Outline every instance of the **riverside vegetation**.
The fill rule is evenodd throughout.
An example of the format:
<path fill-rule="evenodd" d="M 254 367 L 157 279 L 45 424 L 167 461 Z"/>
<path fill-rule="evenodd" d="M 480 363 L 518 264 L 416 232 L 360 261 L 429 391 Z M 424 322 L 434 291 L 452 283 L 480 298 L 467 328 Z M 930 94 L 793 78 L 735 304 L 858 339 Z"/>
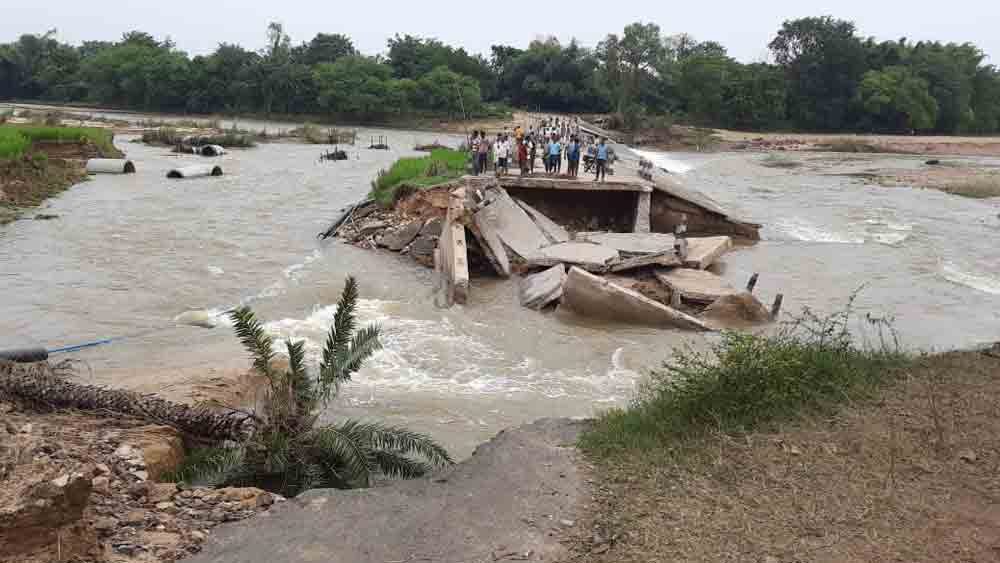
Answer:
<path fill-rule="evenodd" d="M 431 150 L 431 155 L 420 157 L 406 157 L 398 159 L 388 170 L 381 170 L 373 181 L 369 197 L 383 204 L 390 204 L 399 198 L 403 185 L 415 188 L 430 186 L 443 183 L 461 176 L 466 172 L 467 151 L 442 148 Z"/>
<path fill-rule="evenodd" d="M 775 63 L 740 64 L 718 41 L 700 41 L 686 34 L 665 37 L 656 23 L 633 23 L 590 47 L 552 37 L 536 40 L 525 46 L 493 45 L 487 57 L 431 39 L 399 34 L 388 40 L 386 57 L 363 56 L 346 35 L 322 33 L 296 46 L 280 22 L 267 27 L 267 46 L 259 52 L 224 42 L 210 55 L 190 57 L 169 40 L 159 40 L 139 30 L 126 33 L 118 42 L 87 41 L 76 47 L 59 41 L 53 32 L 26 35 L 0 47 L 0 98 L 96 104 L 161 112 L 298 114 L 356 121 L 405 122 L 420 118 L 503 115 L 508 105 L 556 112 L 613 114 L 611 128 L 638 129 L 640 124 L 684 122 L 713 127 L 748 129 L 797 129 L 813 131 L 915 132 L 990 134 L 1000 131 L 1000 73 L 975 44 L 880 39 L 859 36 L 853 22 L 826 16 L 786 20 L 767 46 Z"/>
<path fill-rule="evenodd" d="M 581 439 L 581 446 L 597 468 L 594 501 L 586 533 L 578 538 L 576 560 L 594 562 L 751 560 L 776 562 L 814 559 L 820 551 L 831 560 L 880 560 L 937 561 L 961 555 L 969 560 L 990 559 L 996 544 L 987 539 L 1000 521 L 995 515 L 978 519 L 967 515 L 990 512 L 981 491 L 991 486 L 1000 449 L 1000 427 L 994 398 L 1000 385 L 1000 349 L 922 356 L 901 352 L 888 321 L 854 316 L 849 310 L 825 318 L 807 313 L 769 335 L 728 332 L 707 352 L 682 349 L 653 376 L 631 406 L 606 412 Z M 874 337 L 860 343 L 847 329 L 857 320 L 873 329 Z"/>

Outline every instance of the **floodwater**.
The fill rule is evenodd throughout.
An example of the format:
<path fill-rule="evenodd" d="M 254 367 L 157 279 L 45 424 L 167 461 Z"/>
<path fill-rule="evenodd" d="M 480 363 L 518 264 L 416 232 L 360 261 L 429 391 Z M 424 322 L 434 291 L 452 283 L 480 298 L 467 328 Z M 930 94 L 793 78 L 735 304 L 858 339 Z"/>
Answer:
<path fill-rule="evenodd" d="M 4 347 L 41 344 L 49 348 L 111 337 L 131 337 L 66 356 L 84 361 L 83 377 L 99 383 L 181 396 L 191 378 L 247 367 L 246 358 L 227 325 L 210 330 L 176 325 L 171 319 L 188 309 L 222 310 L 241 303 L 251 304 L 275 337 L 304 339 L 315 362 L 346 275 L 355 275 L 361 283 L 361 320 L 382 325 L 384 348 L 343 392 L 327 416 L 373 417 L 428 432 L 462 458 L 502 428 L 547 416 L 589 416 L 602 409 L 627 403 L 645 371 L 660 364 L 677 345 L 704 345 L 706 337 L 675 331 L 613 325 L 529 311 L 518 306 L 516 282 L 474 279 L 469 304 L 447 310 L 435 308 L 433 273 L 402 256 L 316 239 L 341 207 L 365 197 L 372 177 L 417 143 L 459 140 L 437 133 L 362 130 L 361 138 L 388 134 L 391 152 L 349 148 L 349 162 L 318 163 L 321 147 L 275 142 L 213 160 L 226 170 L 222 178 L 167 180 L 168 168 L 200 159 L 117 139 L 138 168 L 137 175 L 96 177 L 47 202 L 43 212 L 60 215 L 53 221 L 24 220 L 0 227 L 0 324 Z M 861 285 L 859 310 L 894 317 L 905 346 L 926 350 L 965 347 L 1000 338 L 1000 200 L 972 200 L 928 190 L 868 186 L 829 172 L 860 164 L 851 160 L 786 170 L 762 167 L 760 154 L 651 154 L 687 186 L 701 190 L 738 213 L 764 224 L 762 243 L 728 254 L 720 273 L 739 286 L 754 272 L 761 272 L 758 291 L 765 302 L 781 291 L 788 313 L 807 306 L 824 313 L 838 310 Z M 895 166 L 917 165 L 915 159 L 874 157 Z M 264 123 L 271 131 L 292 125 Z"/>

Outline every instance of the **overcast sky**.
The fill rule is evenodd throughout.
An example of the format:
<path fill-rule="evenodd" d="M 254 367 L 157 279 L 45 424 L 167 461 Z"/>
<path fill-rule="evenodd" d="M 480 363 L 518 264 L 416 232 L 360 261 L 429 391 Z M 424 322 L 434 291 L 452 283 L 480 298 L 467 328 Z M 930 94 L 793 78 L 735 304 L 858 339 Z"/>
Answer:
<path fill-rule="evenodd" d="M 172 0 L 152 2 L 148 0 L 50 0 L 42 6 L 27 0 L 5 0 L 0 13 L 0 43 L 13 40 L 23 33 L 41 33 L 56 27 L 60 40 L 76 44 L 84 40 L 116 40 L 127 30 L 144 30 L 159 38 L 170 36 L 180 48 L 193 55 L 210 53 L 220 42 L 238 43 L 253 50 L 264 46 L 268 21 L 281 21 L 295 44 L 308 40 L 318 32 L 346 33 L 364 54 L 384 53 L 387 38 L 398 32 L 435 38 L 488 56 L 490 45 L 502 43 L 521 47 L 538 36 L 553 35 L 565 41 L 575 37 L 588 47 L 633 21 L 656 22 L 665 34 L 688 33 L 700 40 L 715 40 L 726 46 L 734 57 L 746 62 L 762 61 L 769 55 L 766 46 L 784 19 L 827 14 L 854 21 L 862 35 L 886 39 L 910 38 L 975 43 L 996 61 L 1000 53 L 1000 2 L 993 0 L 954 0 L 943 4 L 895 0 L 841 0 L 835 3 L 812 0 L 782 0 L 727 2 L 716 1 L 612 0 L 494 2 L 445 0 L 416 1 L 384 0 Z"/>

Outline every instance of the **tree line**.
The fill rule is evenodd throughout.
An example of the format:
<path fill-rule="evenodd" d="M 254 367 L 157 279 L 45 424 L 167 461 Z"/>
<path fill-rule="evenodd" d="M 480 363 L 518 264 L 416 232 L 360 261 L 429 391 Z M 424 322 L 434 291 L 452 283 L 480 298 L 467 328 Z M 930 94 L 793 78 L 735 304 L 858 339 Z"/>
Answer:
<path fill-rule="evenodd" d="M 172 43 L 139 31 L 128 32 L 117 42 L 89 41 L 75 47 L 56 40 L 55 33 L 22 36 L 15 42 L 0 45 L 0 98 L 68 102 L 85 102 L 153 111 L 208 113 L 322 114 L 359 121 L 388 120 L 400 115 L 484 115 L 505 104 L 547 111 L 615 114 L 626 128 L 678 120 L 699 125 L 746 129 L 795 129 L 821 131 L 992 133 L 1000 131 L 1000 72 L 975 45 L 901 39 L 884 41 L 859 36 L 854 23 L 825 16 L 786 21 L 769 44 L 772 62 L 744 64 L 734 59 L 719 42 L 698 40 L 686 34 L 665 36 L 655 23 L 635 23 L 589 47 L 552 38 L 533 41 L 524 48 L 494 44 L 487 58 L 430 38 L 405 35 L 389 38 L 385 55 L 369 56 L 359 53 L 347 35 L 319 33 L 310 41 L 294 45 L 280 23 L 269 24 L 266 47 L 258 52 L 224 42 L 210 55 L 190 57 Z"/>

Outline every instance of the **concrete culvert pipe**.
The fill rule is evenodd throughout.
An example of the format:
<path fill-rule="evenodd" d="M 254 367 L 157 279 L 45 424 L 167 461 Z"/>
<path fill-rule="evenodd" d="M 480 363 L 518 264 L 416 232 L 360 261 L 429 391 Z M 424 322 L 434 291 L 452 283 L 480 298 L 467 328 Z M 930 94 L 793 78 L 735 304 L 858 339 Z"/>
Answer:
<path fill-rule="evenodd" d="M 131 160 L 119 159 L 89 159 L 86 164 L 86 169 L 88 174 L 97 174 L 101 173 L 114 174 L 126 174 L 135 173 L 136 169 L 134 164 Z"/>
<path fill-rule="evenodd" d="M 191 178 L 213 176 L 222 176 L 223 172 L 222 167 L 215 165 L 193 165 L 189 166 L 173 169 L 168 172 L 167 177 L 176 179 L 183 178 Z"/>
<path fill-rule="evenodd" d="M 199 149 L 200 155 L 207 157 L 214 157 L 221 156 L 227 153 L 223 146 L 217 145 L 205 145 Z"/>

